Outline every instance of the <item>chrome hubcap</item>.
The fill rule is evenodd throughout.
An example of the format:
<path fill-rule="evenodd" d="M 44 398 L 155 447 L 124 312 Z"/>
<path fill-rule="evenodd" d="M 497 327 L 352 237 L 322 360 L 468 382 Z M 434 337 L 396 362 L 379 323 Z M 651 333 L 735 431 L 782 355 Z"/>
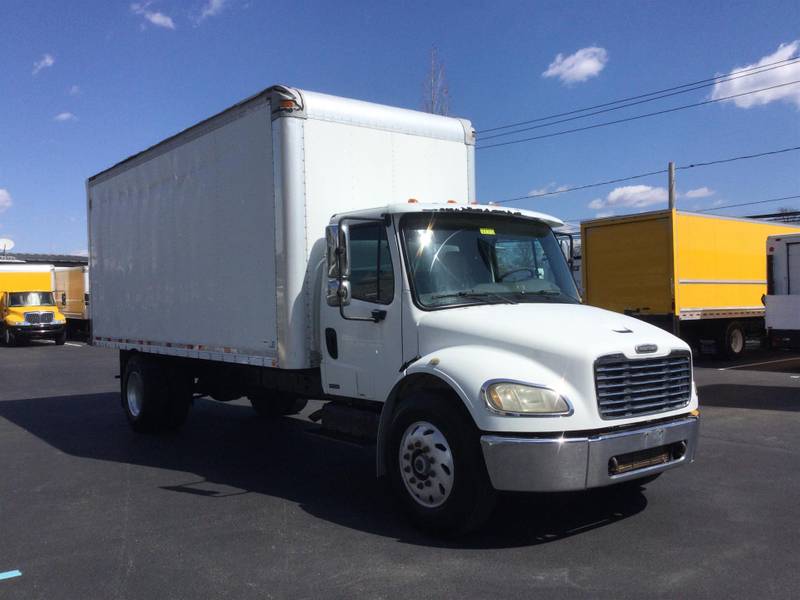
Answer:
<path fill-rule="evenodd" d="M 404 433 L 399 450 L 399 460 L 401 476 L 408 492 L 415 501 L 426 508 L 434 508 L 442 505 L 448 498 L 452 490 L 454 479 L 454 468 L 453 459 L 449 444 L 441 431 L 429 422 L 419 421 L 410 425 Z"/>
<path fill-rule="evenodd" d="M 138 418 L 140 414 L 142 406 L 143 390 L 143 384 L 140 373 L 134 371 L 128 375 L 126 390 L 126 398 L 129 412 L 134 418 Z"/>

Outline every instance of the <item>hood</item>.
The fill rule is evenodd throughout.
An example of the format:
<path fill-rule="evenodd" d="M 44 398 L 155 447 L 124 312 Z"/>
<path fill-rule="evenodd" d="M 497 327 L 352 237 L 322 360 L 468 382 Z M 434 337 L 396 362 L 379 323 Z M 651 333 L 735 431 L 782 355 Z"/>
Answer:
<path fill-rule="evenodd" d="M 459 345 L 475 345 L 492 346 L 530 356 L 545 363 L 565 357 L 585 358 L 591 361 L 602 355 L 623 353 L 629 358 L 664 355 L 675 349 L 689 349 L 687 344 L 672 334 L 638 319 L 586 305 L 546 303 L 520 303 L 515 305 L 499 304 L 462 307 L 427 312 L 419 322 L 419 353 L 423 356 L 444 347 Z"/>

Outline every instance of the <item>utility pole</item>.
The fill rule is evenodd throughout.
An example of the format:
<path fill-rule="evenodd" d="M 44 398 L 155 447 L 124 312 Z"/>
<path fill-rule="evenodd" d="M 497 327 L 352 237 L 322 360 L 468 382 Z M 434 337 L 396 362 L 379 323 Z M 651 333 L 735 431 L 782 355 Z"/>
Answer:
<path fill-rule="evenodd" d="M 675 207 L 676 192 L 675 177 L 675 165 L 673 161 L 670 161 L 668 167 L 668 208 L 672 211 Z"/>

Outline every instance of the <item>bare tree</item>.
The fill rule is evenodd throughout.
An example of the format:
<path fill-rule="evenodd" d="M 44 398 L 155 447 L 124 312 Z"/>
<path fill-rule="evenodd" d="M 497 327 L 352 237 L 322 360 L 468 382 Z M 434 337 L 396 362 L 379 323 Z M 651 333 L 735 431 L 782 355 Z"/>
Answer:
<path fill-rule="evenodd" d="M 439 56 L 438 47 L 432 46 L 430 52 L 430 62 L 428 72 L 425 79 L 423 87 L 423 96 L 422 109 L 426 112 L 442 115 L 449 115 L 449 90 L 445 74 L 445 67 Z"/>

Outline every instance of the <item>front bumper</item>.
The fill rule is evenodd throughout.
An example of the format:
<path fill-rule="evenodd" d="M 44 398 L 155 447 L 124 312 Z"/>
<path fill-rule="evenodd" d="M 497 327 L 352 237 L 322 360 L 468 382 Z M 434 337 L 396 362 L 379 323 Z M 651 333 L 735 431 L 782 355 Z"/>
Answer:
<path fill-rule="evenodd" d="M 31 339 L 40 338 L 51 338 L 57 336 L 65 330 L 65 324 L 35 324 L 24 326 L 7 326 L 15 337 Z"/>
<path fill-rule="evenodd" d="M 540 492 L 580 490 L 605 486 L 658 473 L 693 461 L 698 439 L 699 417 L 687 416 L 677 419 L 619 431 L 604 432 L 578 437 L 547 438 L 541 437 L 517 437 L 489 434 L 480 437 L 484 458 L 493 487 L 498 490 Z M 659 464 L 648 464 L 649 459 L 637 460 L 627 457 L 648 456 L 664 447 L 664 454 L 670 458 Z M 620 461 L 627 461 L 628 471 L 618 472 Z"/>

